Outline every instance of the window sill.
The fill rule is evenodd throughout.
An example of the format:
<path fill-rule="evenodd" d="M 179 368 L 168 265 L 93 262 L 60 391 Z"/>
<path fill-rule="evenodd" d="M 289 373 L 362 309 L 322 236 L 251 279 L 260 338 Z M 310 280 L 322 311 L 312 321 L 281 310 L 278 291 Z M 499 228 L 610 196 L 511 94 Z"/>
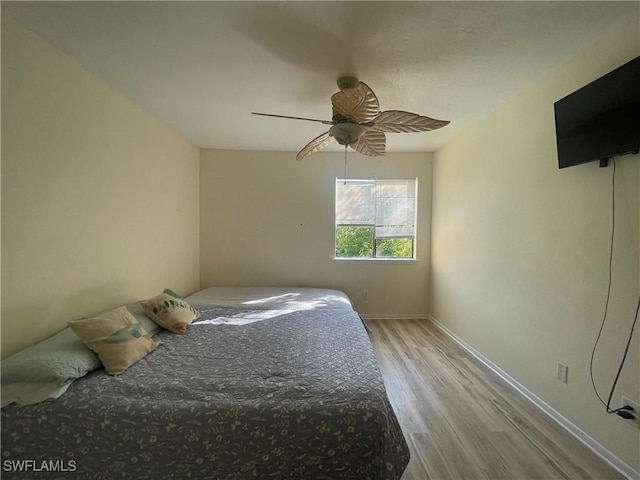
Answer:
<path fill-rule="evenodd" d="M 334 257 L 333 259 L 337 261 L 344 262 L 354 261 L 355 262 L 374 262 L 397 263 L 416 263 L 420 260 L 416 258 L 369 258 L 347 257 Z"/>

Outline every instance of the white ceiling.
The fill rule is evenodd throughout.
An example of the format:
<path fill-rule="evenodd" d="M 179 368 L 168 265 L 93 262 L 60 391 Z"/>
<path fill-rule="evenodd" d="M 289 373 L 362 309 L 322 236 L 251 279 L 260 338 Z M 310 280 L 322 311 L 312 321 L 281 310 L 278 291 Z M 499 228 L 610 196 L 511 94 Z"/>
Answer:
<path fill-rule="evenodd" d="M 296 151 L 327 128 L 318 123 L 252 116 L 251 111 L 325 119 L 331 119 L 330 95 L 337 90 L 336 77 L 350 73 L 366 83 L 377 93 L 382 110 L 401 109 L 452 122 L 448 127 L 429 133 L 387 134 L 388 151 L 434 151 L 471 124 L 495 109 L 535 80 L 572 57 L 624 19 L 639 14 L 639 2 L 552 2 L 406 2 L 388 1 L 366 2 L 142 2 L 2 2 L 2 15 L 8 14 L 200 147 L 210 148 Z"/>

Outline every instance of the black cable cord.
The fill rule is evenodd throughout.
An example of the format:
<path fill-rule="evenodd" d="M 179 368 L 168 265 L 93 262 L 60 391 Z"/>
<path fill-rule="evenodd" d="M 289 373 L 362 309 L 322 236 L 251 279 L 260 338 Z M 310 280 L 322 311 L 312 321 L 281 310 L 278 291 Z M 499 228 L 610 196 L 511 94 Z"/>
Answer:
<path fill-rule="evenodd" d="M 628 340 L 625 349 L 619 368 L 614 381 L 611 388 L 607 404 L 607 409 L 608 413 L 613 413 L 620 414 L 620 411 L 624 409 L 624 406 L 615 410 L 610 410 L 610 405 L 615 388 L 623 367 L 625 361 L 627 356 L 633 334 L 637 321 L 638 317 L 638 313 L 640 310 L 640 298 L 639 298 L 635 314 L 634 321 L 632 325 Z M 638 411 L 633 413 L 638 414 Z M 627 416 L 624 418 L 629 418 Z"/>
<path fill-rule="evenodd" d="M 613 168 L 612 177 L 612 211 L 611 236 L 609 256 L 608 283 L 605 306 L 602 320 L 598 334 L 592 350 L 590 361 L 590 374 L 592 386 L 595 393 L 600 402 L 605 406 L 607 413 L 614 413 L 623 416 L 619 413 L 625 408 L 619 408 L 614 410 L 610 408 L 612 397 L 626 359 L 638 318 L 638 314 L 640 310 L 640 297 L 639 297 L 634 319 L 623 355 L 606 403 L 601 397 L 596 386 L 593 374 L 593 366 L 595 354 L 607 317 L 611 292 L 612 280 L 613 255 L 615 232 L 615 191 L 616 169 L 615 159 L 612 159 Z"/>
<path fill-rule="evenodd" d="M 615 228 L 615 189 L 616 169 L 615 158 L 613 161 L 612 186 L 612 213 L 611 232 L 610 243 L 607 292 L 603 316 L 599 330 L 592 351 L 590 361 L 590 374 L 592 386 L 595 393 L 600 402 L 607 408 L 607 413 L 612 413 L 609 408 L 609 407 L 600 396 L 596 386 L 593 374 L 593 366 L 595 354 L 607 318 L 612 282 L 613 246 L 614 248 Z"/>

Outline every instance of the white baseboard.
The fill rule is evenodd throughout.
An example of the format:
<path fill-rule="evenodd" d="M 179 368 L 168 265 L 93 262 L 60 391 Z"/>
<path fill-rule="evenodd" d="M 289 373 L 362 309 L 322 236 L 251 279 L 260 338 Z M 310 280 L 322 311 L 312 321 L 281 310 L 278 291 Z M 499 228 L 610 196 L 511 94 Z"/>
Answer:
<path fill-rule="evenodd" d="M 403 320 L 413 319 L 420 320 L 426 320 L 430 317 L 426 314 L 367 314 L 359 313 L 360 317 L 365 320 L 392 320 L 396 319 Z"/>
<path fill-rule="evenodd" d="M 504 380 L 511 386 L 585 445 L 629 480 L 640 480 L 640 472 L 636 471 L 578 427 L 555 410 L 549 405 L 481 354 L 432 316 L 427 315 L 427 318 L 444 333 L 469 353 Z"/>

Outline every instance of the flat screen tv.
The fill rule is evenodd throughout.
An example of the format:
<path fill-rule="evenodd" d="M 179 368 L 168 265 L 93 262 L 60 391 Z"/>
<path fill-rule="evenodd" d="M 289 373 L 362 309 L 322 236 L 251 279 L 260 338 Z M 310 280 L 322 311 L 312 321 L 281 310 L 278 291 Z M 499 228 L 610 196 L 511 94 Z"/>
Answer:
<path fill-rule="evenodd" d="M 593 161 L 600 161 L 601 166 L 606 165 L 607 160 L 613 156 L 639 152 L 640 147 L 640 56 L 583 87 L 554 103 L 559 169 Z"/>

